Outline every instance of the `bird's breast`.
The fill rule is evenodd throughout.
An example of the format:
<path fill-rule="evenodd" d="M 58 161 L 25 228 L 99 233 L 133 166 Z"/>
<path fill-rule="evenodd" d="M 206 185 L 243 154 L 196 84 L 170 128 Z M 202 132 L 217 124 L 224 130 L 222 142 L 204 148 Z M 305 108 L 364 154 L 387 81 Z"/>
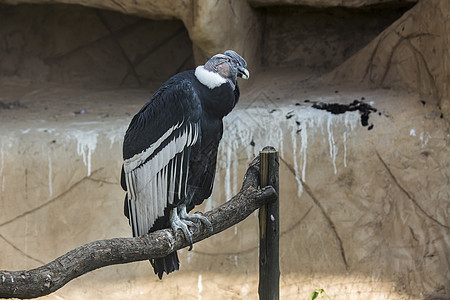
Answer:
<path fill-rule="evenodd" d="M 214 117 L 222 119 L 225 116 L 233 109 L 235 102 L 235 95 L 233 90 L 228 82 L 217 87 L 213 89 L 209 89 L 209 91 L 202 91 L 202 94 L 198 96 L 200 96 L 203 111 Z"/>

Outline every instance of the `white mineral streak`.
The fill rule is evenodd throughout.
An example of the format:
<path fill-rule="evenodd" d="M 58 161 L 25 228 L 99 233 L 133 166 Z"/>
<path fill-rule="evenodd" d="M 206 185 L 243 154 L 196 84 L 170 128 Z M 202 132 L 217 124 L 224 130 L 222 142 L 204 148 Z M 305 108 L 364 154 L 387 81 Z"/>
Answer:
<path fill-rule="evenodd" d="M 330 157 L 331 158 L 334 170 L 334 173 L 337 174 L 336 159 L 337 152 L 337 148 L 334 137 L 332 127 L 333 120 L 332 117 L 329 117 L 327 121 L 327 128 L 329 145 Z"/>
<path fill-rule="evenodd" d="M 297 158 L 297 155 L 293 155 L 294 170 L 295 174 L 295 178 L 297 182 L 297 187 L 298 187 L 297 191 L 297 195 L 300 197 L 303 191 L 303 186 L 300 179 L 299 174 L 299 170 Z M 296 132 L 292 130 L 291 133 L 291 137 L 293 148 L 293 153 L 297 153 L 297 143 Z M 302 174 L 302 180 L 304 180 L 303 171 L 305 169 L 306 165 L 306 161 L 305 159 L 303 163 Z M 306 157 L 306 152 L 305 150 L 304 154 Z M 306 131 L 306 127 L 304 130 Z"/>
<path fill-rule="evenodd" d="M 338 171 L 336 160 L 342 156 L 344 166 L 347 167 L 347 142 L 351 133 L 360 122 L 360 115 L 358 111 L 348 112 L 344 114 L 336 115 L 310 107 L 302 106 L 286 105 L 275 109 L 269 108 L 256 108 L 236 109 L 224 119 L 224 132 L 219 151 L 219 157 L 224 159 L 218 161 L 218 171 L 223 170 L 225 175 L 223 181 L 226 198 L 230 199 L 237 190 L 235 181 L 238 177 L 236 165 L 247 165 L 259 152 L 265 146 L 273 146 L 279 151 L 281 158 L 288 159 L 292 156 L 292 165 L 298 187 L 299 197 L 302 192 L 302 181 L 307 182 L 307 158 L 313 153 L 308 153 L 308 145 L 318 139 L 328 141 L 323 147 L 328 147 L 330 160 L 335 175 Z M 339 147 L 343 147 L 343 156 L 339 151 Z"/>
<path fill-rule="evenodd" d="M 92 175 L 91 174 L 91 164 L 92 154 L 95 150 L 97 145 L 98 132 L 94 130 L 88 130 L 84 131 L 76 129 L 65 133 L 71 138 L 74 138 L 77 142 L 77 154 L 83 157 L 83 161 L 84 165 L 88 167 L 88 176 Z"/>
<path fill-rule="evenodd" d="M 302 167 L 302 180 L 305 181 L 306 179 L 306 172 L 307 154 L 308 136 L 308 132 L 307 123 L 303 123 L 306 125 L 301 126 L 301 141 L 300 154 L 303 154 Z M 297 152 L 292 152 L 295 153 Z"/>
<path fill-rule="evenodd" d="M 419 136 L 419 138 L 421 145 L 422 148 L 427 145 L 430 139 L 432 138 L 429 132 L 421 132 Z M 416 137 L 417 135 L 415 129 L 411 129 L 409 133 L 410 136 Z"/>
<path fill-rule="evenodd" d="M 202 298 L 202 293 L 203 289 L 202 284 L 202 276 L 203 275 L 199 274 L 198 279 L 198 299 L 201 300 Z"/>
<path fill-rule="evenodd" d="M 422 148 L 427 145 L 431 137 L 431 135 L 427 132 L 422 132 L 420 135 L 419 140 L 420 138 L 421 146 Z"/>
<path fill-rule="evenodd" d="M 343 139 L 344 155 L 344 167 L 347 167 L 347 136 L 349 132 L 349 127 L 348 114 L 346 114 L 345 117 L 344 121 L 345 125 L 345 130 L 343 135 Z"/>
<path fill-rule="evenodd" d="M 204 202 L 205 202 L 205 212 L 212 210 L 215 206 L 213 206 L 213 197 L 209 196 L 211 197 L 207 198 Z"/>
<path fill-rule="evenodd" d="M 242 299 L 248 299 L 249 289 L 250 291 L 249 286 L 249 284 L 246 283 L 242 288 L 241 291 Z"/>
<path fill-rule="evenodd" d="M 105 132 L 106 139 L 107 138 L 110 142 L 110 149 L 112 149 L 115 143 L 120 143 L 120 147 L 122 147 L 123 138 L 124 138 L 126 131 L 128 127 L 128 124 L 124 126 L 115 126 Z"/>
<path fill-rule="evenodd" d="M 186 255 L 187 263 L 190 264 L 191 260 L 191 253 L 189 250 Z"/>

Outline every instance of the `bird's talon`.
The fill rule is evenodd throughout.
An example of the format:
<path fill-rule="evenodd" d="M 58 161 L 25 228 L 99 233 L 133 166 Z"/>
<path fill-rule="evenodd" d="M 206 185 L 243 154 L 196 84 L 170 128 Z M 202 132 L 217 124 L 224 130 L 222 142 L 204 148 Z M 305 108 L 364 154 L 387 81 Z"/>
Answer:
<path fill-rule="evenodd" d="M 192 232 L 196 231 L 198 227 L 195 223 L 191 222 L 192 223 L 193 231 Z"/>
<path fill-rule="evenodd" d="M 194 227 L 194 231 L 197 227 L 197 226 L 194 222 L 184 219 L 182 219 L 182 223 L 183 222 L 189 227 L 187 228 L 192 227 Z"/>
<path fill-rule="evenodd" d="M 172 211 L 170 219 L 170 223 L 175 235 L 176 239 L 178 234 L 178 229 L 180 229 L 183 233 L 187 241 L 188 240 L 190 244 L 189 252 L 192 249 L 193 245 L 193 241 L 191 232 L 189 230 L 188 226 L 194 226 L 196 225 L 192 222 L 188 220 L 183 220 L 179 218 L 177 213 L 177 209 L 176 208 Z"/>
<path fill-rule="evenodd" d="M 210 228 L 210 232 L 213 233 L 213 227 L 211 223 L 208 219 L 207 217 L 203 216 L 201 212 L 197 212 L 193 214 L 188 214 L 186 210 L 186 206 L 185 205 L 181 205 L 180 208 L 179 215 L 180 213 L 180 219 L 184 220 L 184 222 L 191 221 L 199 221 Z"/>

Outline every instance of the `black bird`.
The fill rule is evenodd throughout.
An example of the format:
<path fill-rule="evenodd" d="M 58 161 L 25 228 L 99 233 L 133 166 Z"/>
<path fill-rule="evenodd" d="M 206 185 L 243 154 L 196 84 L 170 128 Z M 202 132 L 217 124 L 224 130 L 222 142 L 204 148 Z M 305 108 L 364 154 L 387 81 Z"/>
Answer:
<path fill-rule="evenodd" d="M 124 212 L 130 223 L 134 237 L 171 226 L 175 233 L 180 228 L 192 245 L 192 238 L 188 226 L 195 226 L 194 221 L 200 221 L 206 224 L 212 229 L 212 225 L 207 218 L 199 214 L 188 214 L 195 206 L 200 204 L 211 195 L 215 174 L 218 148 L 223 132 L 222 118 L 232 110 L 238 101 L 240 94 L 237 82 L 237 76 L 248 80 L 249 74 L 246 61 L 234 51 L 229 50 L 222 54 L 213 55 L 203 66 L 199 66 L 195 69 L 177 74 L 164 83 L 133 118 L 124 136 L 121 182 L 122 187 L 127 192 L 124 205 Z M 160 280 L 164 272 L 169 273 L 179 269 L 178 253 L 174 252 L 166 257 L 149 260 Z"/>

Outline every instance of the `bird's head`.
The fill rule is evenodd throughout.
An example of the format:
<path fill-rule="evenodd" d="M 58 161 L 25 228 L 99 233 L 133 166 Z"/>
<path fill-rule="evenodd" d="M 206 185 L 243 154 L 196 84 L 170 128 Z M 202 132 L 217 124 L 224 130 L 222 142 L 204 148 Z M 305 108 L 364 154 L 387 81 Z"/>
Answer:
<path fill-rule="evenodd" d="M 218 74 L 222 79 L 230 82 L 233 87 L 236 85 L 237 77 L 240 77 L 244 79 L 248 79 L 250 75 L 247 69 L 247 64 L 245 60 L 238 54 L 232 50 L 228 50 L 221 54 L 217 54 L 212 57 L 207 61 L 203 67 L 207 71 Z M 210 86 L 209 84 L 206 85 Z"/>

